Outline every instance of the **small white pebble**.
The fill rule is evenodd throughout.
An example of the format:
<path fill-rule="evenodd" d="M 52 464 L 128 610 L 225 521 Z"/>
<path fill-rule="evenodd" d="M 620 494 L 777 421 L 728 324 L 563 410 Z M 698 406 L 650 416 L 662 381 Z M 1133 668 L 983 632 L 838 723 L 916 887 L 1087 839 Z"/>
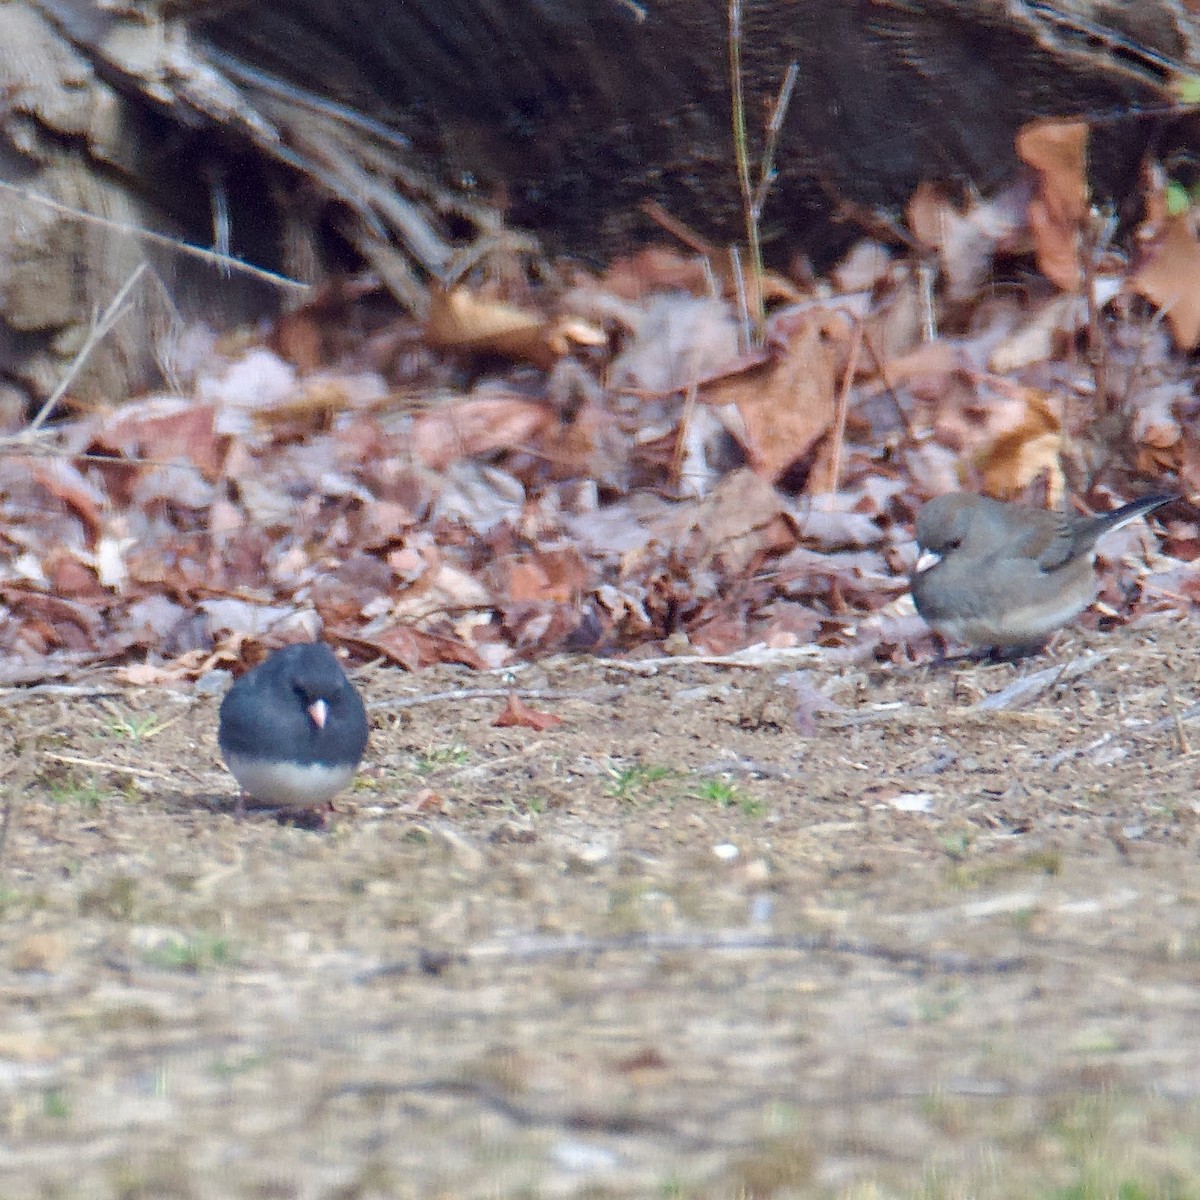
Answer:
<path fill-rule="evenodd" d="M 620 1164 L 619 1156 L 609 1149 L 577 1141 L 563 1141 L 552 1147 L 551 1154 L 560 1167 L 568 1171 L 585 1174 L 612 1170 Z"/>
<path fill-rule="evenodd" d="M 900 811 L 911 812 L 928 812 L 932 810 L 934 794 L 930 792 L 915 792 L 913 793 L 901 793 L 891 798 L 888 802 L 890 806 Z"/>
<path fill-rule="evenodd" d="M 722 843 L 713 847 L 713 852 L 716 857 L 723 861 L 731 861 L 737 858 L 739 854 L 738 848 L 734 845 L 730 843 Z"/>

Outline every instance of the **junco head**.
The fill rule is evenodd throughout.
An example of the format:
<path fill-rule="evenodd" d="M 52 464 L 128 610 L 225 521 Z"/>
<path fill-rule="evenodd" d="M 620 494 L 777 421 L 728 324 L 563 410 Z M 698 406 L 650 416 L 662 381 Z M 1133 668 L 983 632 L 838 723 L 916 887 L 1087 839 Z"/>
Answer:
<path fill-rule="evenodd" d="M 1179 497 L 1171 494 L 1152 494 L 1096 517 L 1085 517 L 1001 502 L 973 494 L 957 493 L 934 498 L 921 509 L 916 520 L 916 540 L 924 553 L 910 584 L 918 612 L 934 629 L 957 641 L 1010 650 L 1036 647 L 1090 604 L 1099 588 L 1093 562 L 1098 537 Z"/>
<path fill-rule="evenodd" d="M 247 797 L 266 807 L 314 808 L 327 802 L 349 783 L 363 755 L 368 738 L 368 722 L 363 702 L 327 644 L 319 642 L 292 644 L 272 653 L 264 662 L 238 679 L 226 694 L 220 708 L 218 741 L 224 761 L 242 789 L 239 810 Z"/>

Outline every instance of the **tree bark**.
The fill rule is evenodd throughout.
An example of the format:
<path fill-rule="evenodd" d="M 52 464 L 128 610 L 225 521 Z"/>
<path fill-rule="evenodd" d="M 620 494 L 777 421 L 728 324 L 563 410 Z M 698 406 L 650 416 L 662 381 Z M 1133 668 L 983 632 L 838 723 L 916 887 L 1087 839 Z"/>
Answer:
<path fill-rule="evenodd" d="M 95 217 L 210 246 L 226 232 L 232 253 L 310 281 L 351 252 L 374 265 L 403 304 L 420 312 L 426 281 L 450 270 L 458 248 L 475 239 L 503 244 L 508 229 L 531 230 L 548 250 L 601 260 L 662 233 L 643 208 L 647 200 L 720 245 L 745 232 L 731 136 L 727 5 L 719 0 L 192 0 L 103 8 L 91 0 L 0 0 L 0 215 L 8 234 L 0 248 L 0 353 L 7 378 L 37 395 L 50 391 L 82 344 L 92 314 L 109 302 L 138 262 L 150 260 L 162 285 L 139 290 L 138 305 L 92 355 L 74 390 L 108 398 L 145 383 L 161 368 L 163 330 L 181 313 L 229 322 L 286 302 L 289 292 L 97 223 Z M 1013 134 L 1038 115 L 1100 114 L 1094 137 L 1101 185 L 1120 198 L 1147 145 L 1193 136 L 1184 119 L 1163 115 L 1170 76 L 1195 62 L 1196 20 L 1181 0 L 1046 0 L 745 0 L 740 44 L 751 160 L 760 160 L 769 113 L 791 62 L 798 68 L 762 226 L 768 257 L 781 266 L 800 253 L 825 261 L 855 235 L 848 218 L 895 214 L 923 179 L 988 188 L 1014 173 Z"/>

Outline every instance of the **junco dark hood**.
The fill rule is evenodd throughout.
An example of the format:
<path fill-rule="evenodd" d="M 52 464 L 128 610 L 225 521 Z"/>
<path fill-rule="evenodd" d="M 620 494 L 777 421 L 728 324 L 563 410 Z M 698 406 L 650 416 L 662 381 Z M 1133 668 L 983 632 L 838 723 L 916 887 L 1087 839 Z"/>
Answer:
<path fill-rule="evenodd" d="M 957 493 L 934 498 L 921 509 L 916 520 L 916 539 L 924 554 L 912 579 L 911 590 L 918 612 L 933 628 L 955 641 L 1006 649 L 1036 647 L 1093 601 L 1099 588 L 1093 561 L 1098 537 L 1179 497 L 1168 494 L 1149 495 L 1097 517 L 1084 517 L 1001 502 L 973 494 Z M 935 556 L 930 566 L 923 565 L 926 556 Z"/>
<path fill-rule="evenodd" d="M 326 803 L 349 783 L 367 746 L 368 724 L 363 702 L 327 644 L 318 642 L 293 644 L 273 652 L 264 662 L 237 680 L 222 701 L 219 717 L 219 745 L 225 762 L 245 796 L 265 806 L 312 808 Z"/>

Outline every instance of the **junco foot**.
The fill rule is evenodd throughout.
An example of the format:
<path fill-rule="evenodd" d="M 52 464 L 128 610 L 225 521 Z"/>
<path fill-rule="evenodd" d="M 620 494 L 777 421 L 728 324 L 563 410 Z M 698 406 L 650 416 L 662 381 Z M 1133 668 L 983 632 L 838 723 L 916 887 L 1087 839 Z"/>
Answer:
<path fill-rule="evenodd" d="M 1083 611 L 1097 595 L 1098 583 L 1094 567 L 1095 545 L 1100 536 L 1179 497 L 1168 494 L 1151 494 L 1097 517 L 1085 517 L 1002 502 L 974 494 L 953 493 L 930 500 L 917 514 L 916 539 L 923 553 L 910 587 L 918 612 L 935 630 L 957 641 L 1012 651 L 1038 648 L 1052 632 Z"/>
<path fill-rule="evenodd" d="M 327 644 L 318 642 L 293 644 L 275 651 L 264 662 L 238 679 L 225 696 L 220 707 L 218 740 L 223 759 L 242 789 L 237 810 L 243 811 L 246 797 L 268 807 L 313 809 L 328 802 L 349 783 L 363 755 L 369 733 L 364 703 Z"/>

